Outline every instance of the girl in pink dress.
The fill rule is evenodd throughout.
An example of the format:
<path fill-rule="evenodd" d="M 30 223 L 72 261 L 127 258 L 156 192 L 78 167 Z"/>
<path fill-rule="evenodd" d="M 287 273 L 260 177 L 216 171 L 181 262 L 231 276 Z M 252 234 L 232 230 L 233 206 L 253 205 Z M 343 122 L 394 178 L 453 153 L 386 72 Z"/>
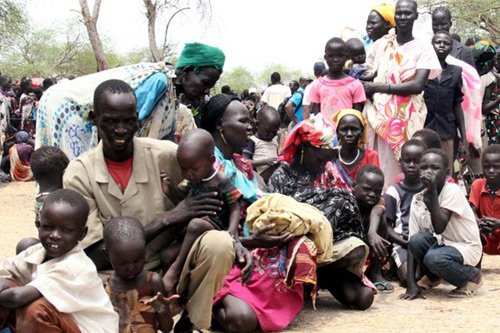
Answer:
<path fill-rule="evenodd" d="M 358 80 L 344 73 L 344 66 L 347 60 L 347 48 L 344 41 L 339 38 L 332 38 L 326 43 L 325 50 L 325 59 L 329 68 L 327 75 L 318 79 L 314 82 L 310 93 L 311 107 L 312 113 L 316 114 L 320 111 L 326 119 L 331 120 L 338 111 L 342 109 L 351 109 L 362 110 L 366 99 L 364 89 L 362 83 Z"/>

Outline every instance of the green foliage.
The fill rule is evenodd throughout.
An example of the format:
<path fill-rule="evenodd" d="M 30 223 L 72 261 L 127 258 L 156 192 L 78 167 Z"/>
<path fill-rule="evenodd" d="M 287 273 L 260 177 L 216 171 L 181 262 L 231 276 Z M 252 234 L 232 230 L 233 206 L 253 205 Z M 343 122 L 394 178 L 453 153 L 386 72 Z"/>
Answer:
<path fill-rule="evenodd" d="M 420 7 L 426 12 L 431 13 L 437 6 L 444 6 L 449 8 L 452 13 L 453 21 L 453 25 L 452 30 L 462 36 L 463 40 L 468 37 L 472 36 L 476 36 L 489 39 L 497 45 L 500 44 L 500 2 L 497 0 L 422 0 L 418 2 Z"/>
<path fill-rule="evenodd" d="M 127 53 L 123 58 L 124 61 L 131 64 L 143 62 L 153 62 L 152 56 L 149 48 L 148 47 L 144 47 L 142 48 L 134 49 Z"/>
<path fill-rule="evenodd" d="M 53 29 L 45 29 L 37 30 L 33 27 L 27 29 L 11 40 L 9 47 L 4 49 L 0 55 L 0 70 L 14 79 L 24 76 L 41 77 L 58 77 L 71 75 L 80 76 L 96 72 L 97 65 L 94 53 L 82 26 L 77 22 L 71 20 Z M 151 61 L 150 48 L 145 48 L 134 50 L 125 55 L 115 54 L 112 41 L 104 36 L 103 40 L 107 46 L 105 52 L 110 68 L 119 66 L 147 61 Z M 83 29 L 78 29 L 79 25 Z"/>
<path fill-rule="evenodd" d="M 19 35 L 27 26 L 27 17 L 25 9 L 23 5 L 17 2 L 10 0 L 0 0 L 0 37 L 2 41 L 0 44 L 0 48 L 5 48 L 9 41 Z"/>
<path fill-rule="evenodd" d="M 256 82 L 253 75 L 249 70 L 242 66 L 238 66 L 222 74 L 220 79 L 217 85 L 217 92 L 220 92 L 220 87 L 225 85 L 229 85 L 233 91 L 237 92 L 239 96 L 245 89 L 252 87 L 256 87 Z"/>

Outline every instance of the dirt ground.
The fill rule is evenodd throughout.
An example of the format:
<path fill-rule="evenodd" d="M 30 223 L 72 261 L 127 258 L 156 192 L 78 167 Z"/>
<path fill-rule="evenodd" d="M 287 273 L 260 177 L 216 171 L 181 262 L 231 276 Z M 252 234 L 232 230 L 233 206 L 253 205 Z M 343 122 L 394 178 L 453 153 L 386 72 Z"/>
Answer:
<path fill-rule="evenodd" d="M 484 255 L 483 264 L 484 284 L 475 297 L 467 299 L 453 299 L 446 296 L 447 292 L 453 288 L 449 285 L 443 285 L 427 295 L 427 299 L 421 299 L 413 301 L 404 301 L 399 299 L 399 295 L 405 291 L 398 286 L 393 294 L 380 294 L 376 296 L 373 306 L 368 310 L 362 312 L 345 309 L 327 293 L 321 292 L 317 300 L 317 310 L 313 311 L 311 304 L 306 304 L 305 308 L 285 332 L 396 332 L 400 331 L 411 332 L 448 332 L 452 331 L 469 332 L 498 332 L 500 325 L 500 306 L 498 302 L 500 298 L 500 256 L 496 257 Z M 0 188 L 0 222 L 3 227 L 3 234 L 0 246 L 0 260 L 14 255 L 16 242 L 23 237 L 36 236 L 36 230 L 34 226 L 33 200 L 35 193 L 35 186 L 33 182 L 27 183 L 12 183 Z"/>

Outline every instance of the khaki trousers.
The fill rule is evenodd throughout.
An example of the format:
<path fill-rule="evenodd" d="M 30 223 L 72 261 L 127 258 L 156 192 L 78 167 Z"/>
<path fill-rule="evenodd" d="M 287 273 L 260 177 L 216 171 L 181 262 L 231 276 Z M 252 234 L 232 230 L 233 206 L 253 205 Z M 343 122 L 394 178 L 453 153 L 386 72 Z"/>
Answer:
<path fill-rule="evenodd" d="M 181 273 L 177 291 L 181 297 L 181 302 L 186 304 L 186 309 L 192 322 L 201 328 L 208 329 L 211 323 L 213 299 L 224 283 L 226 275 L 229 273 L 235 260 L 234 242 L 228 231 L 217 231 L 213 230 L 205 233 L 197 239 L 190 251 Z"/>

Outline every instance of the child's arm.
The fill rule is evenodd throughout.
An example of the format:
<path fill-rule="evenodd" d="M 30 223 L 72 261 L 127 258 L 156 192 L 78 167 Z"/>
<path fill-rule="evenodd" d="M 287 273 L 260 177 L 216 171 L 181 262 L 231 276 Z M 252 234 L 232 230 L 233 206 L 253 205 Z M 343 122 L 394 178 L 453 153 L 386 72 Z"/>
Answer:
<path fill-rule="evenodd" d="M 251 164 L 253 168 L 260 166 L 269 166 L 278 159 L 274 157 L 270 157 L 268 158 L 267 158 L 259 160 L 252 160 L 247 158 Z"/>
<path fill-rule="evenodd" d="M 377 75 L 377 72 L 373 72 L 375 73 L 366 74 L 359 78 L 359 80 L 364 81 L 373 81 Z"/>
<path fill-rule="evenodd" d="M 364 105 L 366 103 L 353 103 L 353 109 L 357 110 L 361 112 L 363 111 Z"/>
<path fill-rule="evenodd" d="M 477 223 L 478 223 L 478 226 L 481 222 L 481 220 L 478 216 L 478 209 L 473 203 L 469 202 L 471 208 L 474 213 L 475 218 Z"/>
<path fill-rule="evenodd" d="M 248 144 L 247 147 L 243 150 L 242 155 L 246 158 L 251 162 L 252 159 L 254 154 L 255 148 L 255 142 L 251 139 Z M 252 165 L 253 167 L 253 164 Z"/>
<path fill-rule="evenodd" d="M 500 104 L 500 96 L 493 100 L 490 100 L 491 96 L 492 96 L 494 87 L 495 87 L 495 83 L 493 83 L 486 87 L 483 97 L 482 108 L 482 115 L 486 115 L 496 107 Z"/>
<path fill-rule="evenodd" d="M 492 234 L 490 233 L 500 229 L 500 219 L 498 219 L 491 217 L 485 217 L 481 219 L 481 231 L 486 234 Z"/>
<path fill-rule="evenodd" d="M 395 229 L 391 226 L 395 224 L 395 221 L 393 221 L 386 217 L 387 224 L 388 238 L 390 242 L 398 244 L 404 248 L 406 248 L 408 243 L 409 242 L 405 240 L 394 230 Z"/>
<path fill-rule="evenodd" d="M 454 110 L 455 112 L 455 116 L 457 120 L 459 132 L 461 136 L 462 140 L 462 145 L 458 150 L 459 154 L 467 159 L 469 159 L 470 155 L 468 148 L 466 132 L 464 119 L 464 115 L 463 110 L 461 106 L 461 103 L 456 103 L 455 106 Z"/>
<path fill-rule="evenodd" d="M 171 192 L 170 189 L 171 184 L 170 182 L 170 178 L 164 170 L 161 170 L 160 175 L 162 187 L 162 192 L 166 195 L 164 196 L 169 196 L 170 192 Z"/>
<path fill-rule="evenodd" d="M 421 182 L 427 187 L 423 194 L 423 200 L 425 204 L 431 215 L 431 220 L 434 230 L 437 234 L 441 234 L 446 228 L 452 215 L 451 211 L 446 209 L 442 209 L 439 204 L 436 183 L 435 175 L 429 173 L 425 173 L 420 176 Z"/>
<path fill-rule="evenodd" d="M 174 323 L 169 306 L 169 303 L 174 300 L 179 298 L 179 295 L 173 295 L 167 298 L 161 296 L 166 294 L 165 288 L 161 278 L 159 274 L 155 273 L 152 277 L 151 282 L 152 288 L 155 295 L 154 297 L 148 300 L 143 302 L 144 304 L 151 305 L 155 310 L 158 315 L 159 329 L 163 332 L 170 332 L 172 328 Z"/>
<path fill-rule="evenodd" d="M 372 250 L 378 258 L 385 258 L 388 254 L 386 246 L 391 244 L 379 235 L 379 229 L 381 225 L 381 219 L 384 218 L 384 208 L 375 206 L 372 209 L 370 213 L 370 222 L 369 229 L 367 235 L 368 244 Z"/>
<path fill-rule="evenodd" d="M 319 113 L 321 109 L 321 104 L 319 103 L 311 103 L 310 112 L 310 113 L 314 115 Z"/>
<path fill-rule="evenodd" d="M 413 300 L 417 298 L 421 298 L 425 299 L 425 296 L 423 294 L 423 289 L 417 285 L 416 280 L 416 263 L 414 259 L 413 255 L 409 249 L 407 253 L 408 254 L 407 261 L 407 288 L 405 293 L 399 297 L 402 299 Z"/>
<path fill-rule="evenodd" d="M 270 165 L 274 162 L 276 161 L 277 157 L 276 158 L 274 157 L 266 158 L 258 160 L 253 160 L 253 156 L 255 151 L 255 142 L 252 140 L 250 140 L 248 145 L 247 146 L 243 151 L 243 156 L 248 159 L 254 169 L 257 167 Z"/>
<path fill-rule="evenodd" d="M 42 297 L 42 294 L 35 287 L 27 285 L 28 286 L 16 287 L 8 287 L 0 292 L 0 306 L 8 308 L 16 308 L 21 307 L 30 303 Z M 6 287 L 4 283 L 2 283 L 2 287 Z"/>
<path fill-rule="evenodd" d="M 482 240 L 484 236 L 489 236 L 493 232 L 500 229 L 500 219 L 495 218 L 491 217 L 487 217 L 479 218 L 478 213 L 478 208 L 471 202 L 470 201 L 470 205 L 474 213 L 475 219 L 478 224 L 481 235 Z M 472 189 L 471 192 L 472 194 Z"/>
<path fill-rule="evenodd" d="M 248 283 L 251 277 L 251 272 L 253 267 L 253 263 L 250 252 L 242 245 L 238 235 L 238 227 L 240 219 L 240 208 L 237 200 L 229 205 L 229 210 L 230 210 L 228 231 L 233 238 L 235 242 L 236 260 L 241 269 L 242 279 L 244 284 Z"/>
<path fill-rule="evenodd" d="M 240 209 L 238 201 L 235 201 L 228 205 L 229 211 L 229 216 L 228 231 L 230 234 L 235 240 L 238 239 L 238 228 L 240 220 Z"/>

